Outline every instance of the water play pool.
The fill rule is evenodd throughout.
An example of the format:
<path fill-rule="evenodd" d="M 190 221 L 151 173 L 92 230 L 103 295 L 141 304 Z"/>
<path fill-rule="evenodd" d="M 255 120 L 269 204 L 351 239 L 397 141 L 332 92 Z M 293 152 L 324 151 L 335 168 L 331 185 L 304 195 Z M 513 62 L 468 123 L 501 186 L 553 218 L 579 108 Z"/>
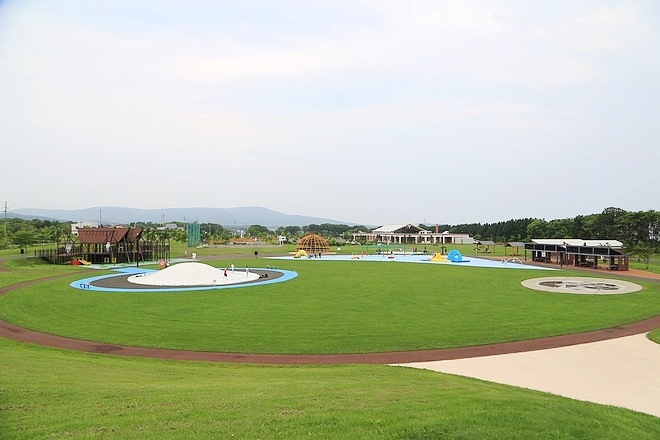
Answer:
<path fill-rule="evenodd" d="M 302 258 L 306 261 L 353 261 L 358 262 L 362 261 L 381 262 L 425 263 L 426 264 L 438 264 L 477 267 L 517 269 L 555 270 L 556 269 L 527 265 L 517 260 L 502 261 L 480 258 L 469 256 L 463 256 L 463 261 L 459 262 L 443 261 L 432 261 L 433 254 L 412 254 L 407 254 L 355 255 L 324 255 L 320 258 Z M 288 260 L 297 259 L 292 256 L 283 256 L 281 257 L 267 257 L 274 259 L 286 259 Z"/>

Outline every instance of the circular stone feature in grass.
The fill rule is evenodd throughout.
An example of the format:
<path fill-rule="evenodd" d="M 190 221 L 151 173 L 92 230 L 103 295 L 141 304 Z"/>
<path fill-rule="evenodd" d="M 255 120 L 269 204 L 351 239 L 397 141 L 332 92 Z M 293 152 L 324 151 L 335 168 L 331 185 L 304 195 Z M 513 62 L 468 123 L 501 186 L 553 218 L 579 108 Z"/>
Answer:
<path fill-rule="evenodd" d="M 525 287 L 536 290 L 560 293 L 583 294 L 609 295 L 614 294 L 625 294 L 635 292 L 641 290 L 642 286 L 631 282 L 619 280 L 599 278 L 579 277 L 545 277 L 541 278 L 535 278 L 522 281 L 521 284 Z"/>

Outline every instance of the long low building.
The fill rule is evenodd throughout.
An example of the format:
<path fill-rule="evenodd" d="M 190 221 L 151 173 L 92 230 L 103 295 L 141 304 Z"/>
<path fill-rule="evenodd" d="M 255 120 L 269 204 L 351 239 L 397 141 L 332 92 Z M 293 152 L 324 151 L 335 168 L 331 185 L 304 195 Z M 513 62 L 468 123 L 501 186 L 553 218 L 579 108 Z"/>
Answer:
<path fill-rule="evenodd" d="M 581 267 L 590 267 L 596 269 L 603 267 L 610 270 L 629 271 L 629 257 L 624 251 L 622 242 L 615 240 L 553 239 L 532 239 L 530 243 L 525 243 L 525 260 L 527 256 L 527 251 L 531 251 L 533 261 L 554 264 Z"/>
<path fill-rule="evenodd" d="M 353 233 L 353 241 L 362 242 L 394 244 L 474 244 L 474 239 L 467 234 L 461 234 L 445 232 L 438 232 L 437 226 L 435 232 L 426 230 L 418 226 L 410 224 L 395 224 L 393 225 L 383 225 L 369 232 L 361 232 Z"/>

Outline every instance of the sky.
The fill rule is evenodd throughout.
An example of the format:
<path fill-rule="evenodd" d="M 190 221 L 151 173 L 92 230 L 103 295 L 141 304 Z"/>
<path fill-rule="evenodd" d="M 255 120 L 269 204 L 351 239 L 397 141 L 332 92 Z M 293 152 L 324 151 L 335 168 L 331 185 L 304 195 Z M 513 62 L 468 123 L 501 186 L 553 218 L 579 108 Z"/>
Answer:
<path fill-rule="evenodd" d="M 487 223 L 522 218 L 557 219 L 597 213 L 610 206 L 632 211 L 660 209 L 660 2 L 654 0 L 450 1 L 330 0 L 326 1 L 100 0 L 0 0 L 0 201 L 9 208 L 76 209 L 100 206 L 144 208 L 233 207 L 259 206 L 290 214 L 314 216 L 361 224 L 437 224 Z"/>

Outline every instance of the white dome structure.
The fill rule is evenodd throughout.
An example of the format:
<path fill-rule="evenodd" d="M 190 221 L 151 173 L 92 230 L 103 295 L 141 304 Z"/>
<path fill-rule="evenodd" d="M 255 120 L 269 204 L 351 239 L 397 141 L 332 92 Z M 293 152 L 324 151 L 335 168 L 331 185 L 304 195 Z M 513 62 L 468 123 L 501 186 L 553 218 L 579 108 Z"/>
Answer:
<path fill-rule="evenodd" d="M 205 286 L 224 285 L 242 283 L 253 281 L 259 279 L 259 274 L 250 272 L 246 270 L 238 270 L 232 271 L 228 269 L 219 269 L 203 263 L 197 262 L 186 262 L 173 265 L 161 270 L 131 276 L 127 278 L 128 282 L 140 285 L 177 287 L 182 286 Z"/>

